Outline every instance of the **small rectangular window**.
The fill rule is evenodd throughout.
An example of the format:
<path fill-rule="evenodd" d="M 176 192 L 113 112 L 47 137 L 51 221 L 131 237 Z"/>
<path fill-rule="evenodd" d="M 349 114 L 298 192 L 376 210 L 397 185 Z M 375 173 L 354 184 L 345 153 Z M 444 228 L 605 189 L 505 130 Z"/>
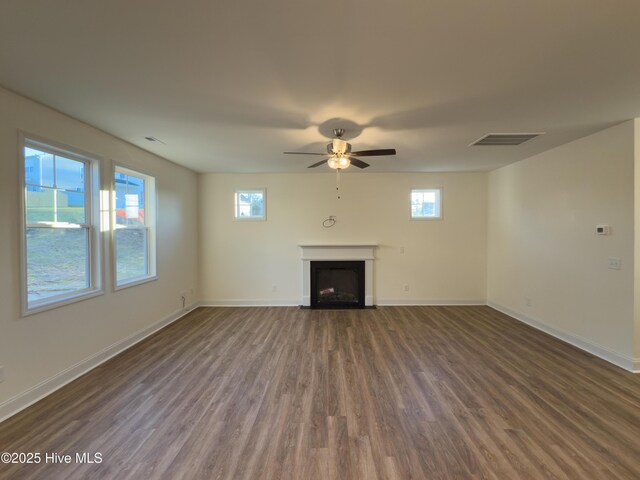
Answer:
<path fill-rule="evenodd" d="M 266 193 L 265 189 L 252 189 L 250 190 L 237 190 L 235 193 L 235 218 L 241 220 L 266 220 Z"/>
<path fill-rule="evenodd" d="M 23 309 L 25 314 L 50 308 L 101 293 L 98 200 L 99 181 L 98 176 L 98 161 L 82 154 L 28 138 L 23 138 L 23 177 L 24 273 L 24 288 Z"/>
<path fill-rule="evenodd" d="M 411 218 L 414 219 L 438 219 L 442 218 L 442 207 L 441 200 L 442 188 L 432 188 L 430 189 L 412 189 L 410 198 Z"/>
<path fill-rule="evenodd" d="M 155 199 L 155 181 L 154 177 L 121 167 L 116 165 L 114 175 L 114 231 L 113 236 L 115 255 L 115 274 L 116 288 L 133 285 L 156 278 Z"/>

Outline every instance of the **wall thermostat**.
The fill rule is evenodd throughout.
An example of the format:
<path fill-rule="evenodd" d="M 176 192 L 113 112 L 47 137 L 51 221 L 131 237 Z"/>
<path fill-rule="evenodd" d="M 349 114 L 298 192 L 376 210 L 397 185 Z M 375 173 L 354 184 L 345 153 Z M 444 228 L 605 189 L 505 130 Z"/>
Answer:
<path fill-rule="evenodd" d="M 596 225 L 596 234 L 599 235 L 609 235 L 609 233 L 610 229 L 608 225 Z"/>

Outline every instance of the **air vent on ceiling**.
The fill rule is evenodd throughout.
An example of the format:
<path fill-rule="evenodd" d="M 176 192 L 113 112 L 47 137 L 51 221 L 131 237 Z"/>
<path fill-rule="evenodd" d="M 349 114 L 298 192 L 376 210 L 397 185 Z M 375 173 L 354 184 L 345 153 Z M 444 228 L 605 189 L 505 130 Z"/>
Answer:
<path fill-rule="evenodd" d="M 516 146 L 535 138 L 543 134 L 542 132 L 538 133 L 511 133 L 491 134 L 487 134 L 471 144 L 474 146 Z"/>

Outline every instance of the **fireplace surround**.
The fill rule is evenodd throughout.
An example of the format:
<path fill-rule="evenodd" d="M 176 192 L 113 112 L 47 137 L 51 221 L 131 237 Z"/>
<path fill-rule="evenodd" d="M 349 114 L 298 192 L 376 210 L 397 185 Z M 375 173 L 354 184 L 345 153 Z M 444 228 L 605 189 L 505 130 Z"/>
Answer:
<path fill-rule="evenodd" d="M 298 246 L 301 248 L 302 270 L 302 298 L 301 305 L 304 307 L 311 307 L 311 261 L 348 262 L 360 261 L 364 263 L 364 306 L 359 308 L 374 307 L 373 282 L 374 252 L 377 245 L 373 244 L 319 245 L 304 244 Z"/>

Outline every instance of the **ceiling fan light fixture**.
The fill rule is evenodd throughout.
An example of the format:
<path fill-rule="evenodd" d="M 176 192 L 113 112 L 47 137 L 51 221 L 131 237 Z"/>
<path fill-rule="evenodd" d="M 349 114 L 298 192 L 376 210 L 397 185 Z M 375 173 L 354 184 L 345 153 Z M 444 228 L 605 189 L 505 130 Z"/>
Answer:
<path fill-rule="evenodd" d="M 337 138 L 332 140 L 331 147 L 333 153 L 338 154 L 342 154 L 346 153 L 350 151 L 350 145 L 345 141 Z"/>
<path fill-rule="evenodd" d="M 329 167 L 333 169 L 344 169 L 350 166 L 350 161 L 348 157 L 342 156 L 333 156 L 329 158 L 328 163 Z"/>

